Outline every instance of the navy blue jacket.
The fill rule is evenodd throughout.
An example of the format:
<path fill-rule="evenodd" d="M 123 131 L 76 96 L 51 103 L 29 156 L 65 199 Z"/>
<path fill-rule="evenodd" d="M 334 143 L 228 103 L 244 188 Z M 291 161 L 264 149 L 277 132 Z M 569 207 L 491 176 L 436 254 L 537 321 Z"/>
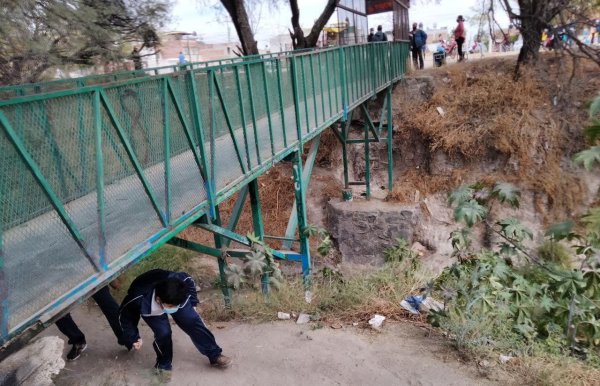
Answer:
<path fill-rule="evenodd" d="M 122 303 L 119 312 L 119 322 L 123 335 L 123 340 L 126 347 L 130 349 L 135 342 L 140 338 L 139 331 L 137 327 L 140 317 L 151 313 L 152 298 L 156 284 L 161 281 L 170 278 L 175 278 L 184 282 L 187 286 L 188 296 L 179 308 L 184 307 L 189 301 L 193 307 L 199 304 L 196 291 L 196 284 L 189 274 L 182 272 L 173 272 L 160 269 L 153 269 L 139 276 L 132 283 L 127 294 Z"/>

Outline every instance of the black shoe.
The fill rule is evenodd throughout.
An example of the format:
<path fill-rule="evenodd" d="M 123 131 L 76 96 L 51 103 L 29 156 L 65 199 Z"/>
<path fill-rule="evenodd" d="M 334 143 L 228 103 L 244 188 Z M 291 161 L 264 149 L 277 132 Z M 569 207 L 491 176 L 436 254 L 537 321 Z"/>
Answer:
<path fill-rule="evenodd" d="M 67 360 L 72 361 L 73 361 L 80 357 L 81 353 L 87 348 L 87 344 L 85 343 L 81 343 L 83 344 L 73 344 L 71 349 L 67 355 Z"/>

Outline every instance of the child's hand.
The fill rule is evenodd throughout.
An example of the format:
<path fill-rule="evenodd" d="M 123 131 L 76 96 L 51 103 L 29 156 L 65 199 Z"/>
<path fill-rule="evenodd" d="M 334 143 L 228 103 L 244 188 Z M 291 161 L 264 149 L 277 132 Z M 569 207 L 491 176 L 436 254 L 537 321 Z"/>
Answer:
<path fill-rule="evenodd" d="M 143 343 L 142 339 L 140 338 L 134 343 L 133 344 L 133 348 L 137 350 L 138 350 L 142 347 Z"/>

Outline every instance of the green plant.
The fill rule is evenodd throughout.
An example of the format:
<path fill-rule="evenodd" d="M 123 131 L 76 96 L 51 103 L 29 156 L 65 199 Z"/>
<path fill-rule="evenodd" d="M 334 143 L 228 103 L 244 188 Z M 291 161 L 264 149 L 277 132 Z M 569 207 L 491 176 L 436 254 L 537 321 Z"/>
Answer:
<path fill-rule="evenodd" d="M 259 238 L 253 234 L 248 234 L 247 237 L 252 242 L 251 249 L 242 260 L 243 265 L 241 266 L 234 264 L 228 264 L 226 271 L 227 284 L 230 288 L 239 289 L 245 284 L 256 287 L 259 280 L 263 285 L 268 284 L 278 289 L 282 284 L 283 276 L 278 264 L 274 257 L 271 249 Z"/>
<path fill-rule="evenodd" d="M 318 241 L 317 251 L 322 257 L 327 256 L 330 252 L 333 246 L 333 242 L 329 233 L 323 228 L 318 227 L 314 225 L 309 225 L 304 229 L 304 234 L 310 237 L 318 237 L 319 243 Z"/>
<path fill-rule="evenodd" d="M 405 239 L 401 238 L 397 238 L 395 245 L 389 248 L 384 251 L 384 258 L 385 262 L 389 263 L 396 262 L 400 262 L 414 259 L 419 255 L 412 250 L 409 244 Z"/>
<path fill-rule="evenodd" d="M 600 253 L 598 239 L 600 232 L 600 210 L 593 209 L 581 219 L 583 233 L 575 233 L 572 221 L 552 225 L 546 233 L 547 240 L 534 252 L 527 250 L 523 243 L 534 236 L 517 218 L 501 219 L 492 223 L 489 215 L 495 203 L 506 204 L 518 209 L 520 193 L 516 187 L 501 182 L 491 186 L 476 184 L 460 188 L 449 194 L 449 203 L 455 206 L 455 219 L 466 224 L 466 228 L 453 231 L 450 238 L 459 262 L 445 269 L 433 286 L 445 300 L 445 310 L 429 314 L 429 322 L 451 330 L 459 347 L 480 346 L 485 342 L 512 342 L 509 346 L 527 352 L 534 345 L 556 352 L 556 347 L 584 357 L 597 357 L 600 346 Z M 497 236 L 491 250 L 471 251 L 470 232 L 475 226 L 482 226 Z M 579 267 L 573 269 L 570 264 L 573 255 L 581 255 Z M 561 239 L 572 242 L 571 252 L 560 243 Z"/>

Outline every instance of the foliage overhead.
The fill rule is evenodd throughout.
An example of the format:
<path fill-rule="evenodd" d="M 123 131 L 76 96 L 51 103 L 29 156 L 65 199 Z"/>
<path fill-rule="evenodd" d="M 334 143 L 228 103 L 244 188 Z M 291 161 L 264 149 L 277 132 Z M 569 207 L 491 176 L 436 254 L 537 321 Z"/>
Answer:
<path fill-rule="evenodd" d="M 120 60 L 129 55 L 132 45 L 156 50 L 160 43 L 157 31 L 168 21 L 170 0 L 3 0 L 0 4 L 0 13 L 3 17 L 0 27 L 0 84 L 35 82 L 40 80 L 45 71 L 55 66 L 72 65 L 90 65 Z"/>

